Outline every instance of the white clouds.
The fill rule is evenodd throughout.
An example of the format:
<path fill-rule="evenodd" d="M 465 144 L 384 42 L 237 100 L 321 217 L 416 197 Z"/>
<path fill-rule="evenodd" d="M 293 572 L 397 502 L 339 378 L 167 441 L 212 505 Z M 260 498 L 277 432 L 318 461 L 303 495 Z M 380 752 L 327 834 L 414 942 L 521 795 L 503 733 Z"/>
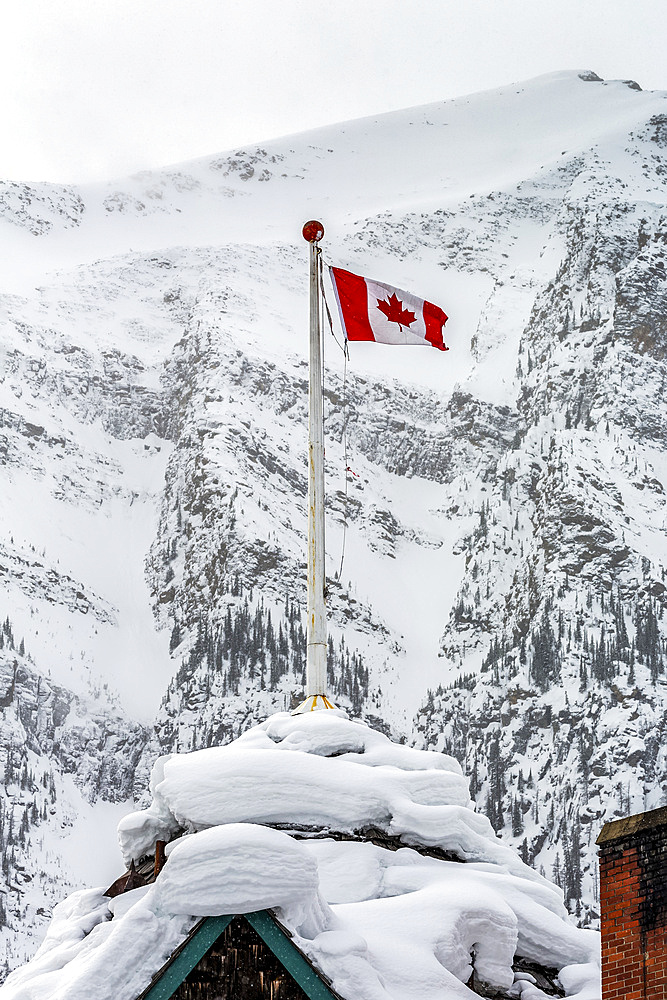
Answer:
<path fill-rule="evenodd" d="M 318 0 L 225 0 L 224 4 L 207 0 L 114 0 L 113 5 L 95 0 L 27 0 L 4 13 L 0 76 L 5 114 L 0 157 L 0 175 L 18 178 L 80 179 L 107 176 L 187 158 L 329 122 L 458 95 L 559 69 L 592 68 L 604 76 L 635 76 L 644 87 L 666 87 L 658 47 L 667 18 L 661 0 L 639 0 L 631 8 L 627 0 L 474 0 L 464 5 L 445 0 L 414 0 L 409 9 L 400 0 L 338 0 L 334 5 Z"/>

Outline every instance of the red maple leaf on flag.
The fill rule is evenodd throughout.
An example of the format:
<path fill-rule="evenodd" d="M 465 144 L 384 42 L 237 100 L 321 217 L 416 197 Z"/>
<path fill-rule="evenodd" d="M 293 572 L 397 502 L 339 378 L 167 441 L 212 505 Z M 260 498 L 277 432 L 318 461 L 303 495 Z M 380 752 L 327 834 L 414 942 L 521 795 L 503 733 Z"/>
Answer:
<path fill-rule="evenodd" d="M 397 323 L 401 329 L 405 326 L 408 327 L 415 321 L 416 317 L 415 313 L 403 308 L 403 304 L 398 298 L 394 292 L 388 299 L 383 301 L 377 300 L 377 308 L 384 313 L 389 321 Z"/>

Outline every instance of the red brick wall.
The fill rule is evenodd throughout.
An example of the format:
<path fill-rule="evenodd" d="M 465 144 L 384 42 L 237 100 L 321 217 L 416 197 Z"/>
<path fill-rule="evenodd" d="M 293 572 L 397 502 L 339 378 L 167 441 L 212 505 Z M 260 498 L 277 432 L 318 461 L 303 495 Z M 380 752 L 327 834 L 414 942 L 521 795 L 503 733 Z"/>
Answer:
<path fill-rule="evenodd" d="M 602 947 L 602 1000 L 667 1000 L 667 827 L 660 826 L 652 829 L 640 831 L 602 845 L 600 852 L 600 892 Z"/>

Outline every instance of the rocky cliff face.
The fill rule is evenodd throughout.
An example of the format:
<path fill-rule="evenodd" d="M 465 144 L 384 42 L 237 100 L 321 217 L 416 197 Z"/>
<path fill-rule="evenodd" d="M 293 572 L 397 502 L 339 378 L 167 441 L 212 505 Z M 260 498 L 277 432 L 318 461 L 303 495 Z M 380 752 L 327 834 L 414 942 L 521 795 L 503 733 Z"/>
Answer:
<path fill-rule="evenodd" d="M 0 802 L 0 854 L 2 858 L 2 892 L 0 896 L 0 941 L 2 946 L 4 971 L 28 957 L 39 943 L 51 908 L 61 898 L 63 886 L 77 884 L 80 878 L 76 858 L 62 848 L 63 839 L 81 816 L 91 814 L 97 802 L 123 803 L 131 794 L 137 766 L 148 736 L 145 728 L 129 721 L 103 690 L 91 687 L 86 698 L 56 684 L 36 670 L 24 639 L 15 638 L 11 620 L 7 615 L 0 630 L 0 737 L 2 748 L 2 798 Z M 96 848 L 95 842 L 85 846 L 92 853 Z"/>
<path fill-rule="evenodd" d="M 155 755 L 223 742 L 301 696 L 304 664 L 306 440 L 305 269 L 297 241 L 301 220 L 323 213 L 331 261 L 425 294 L 450 312 L 448 355 L 354 344 L 349 367 L 327 333 L 325 388 L 330 688 L 339 705 L 409 741 L 458 755 L 471 775 L 477 805 L 526 858 L 561 883 L 574 915 L 596 920 L 594 841 L 603 819 L 665 802 L 665 436 L 666 158 L 664 96 L 568 73 L 504 91 L 385 117 L 83 191 L 8 185 L 0 202 L 23 269 L 2 295 L 0 411 L 4 522 L 0 536 L 0 571 L 14 648 L 4 647 L 0 697 L 11 809 L 64 834 L 76 808 L 60 802 L 141 799 Z M 15 961 L 22 905 L 6 895 L 8 961 Z M 25 871 L 38 872 L 41 856 L 30 825 L 20 849 Z M 24 756 L 33 781 L 21 788 Z"/>
<path fill-rule="evenodd" d="M 459 660 L 461 678 L 429 696 L 417 721 L 425 742 L 464 756 L 478 777 L 477 798 L 499 830 L 513 835 L 528 859 L 557 873 L 574 909 L 594 913 L 594 841 L 603 818 L 611 811 L 638 811 L 662 803 L 667 790 L 662 747 L 665 725 L 665 511 L 664 472 L 665 425 L 663 323 L 660 304 L 665 292 L 665 213 L 663 204 L 628 197 L 628 179 L 613 178 L 596 154 L 585 159 L 556 215 L 554 236 L 565 246 L 562 261 L 549 284 L 538 293 L 519 342 L 517 361 L 516 440 L 498 462 L 477 506 L 475 529 L 461 540 L 467 568 L 441 642 L 444 657 Z M 646 177 L 665 168 L 661 147 L 664 118 L 656 115 L 631 141 L 629 169 Z"/>

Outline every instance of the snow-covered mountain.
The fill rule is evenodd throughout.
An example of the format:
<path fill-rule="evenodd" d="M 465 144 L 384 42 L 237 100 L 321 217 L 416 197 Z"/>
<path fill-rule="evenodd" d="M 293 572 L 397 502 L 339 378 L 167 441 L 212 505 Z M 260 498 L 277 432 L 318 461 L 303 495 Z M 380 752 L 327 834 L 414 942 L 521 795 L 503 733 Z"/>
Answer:
<path fill-rule="evenodd" d="M 325 260 L 421 294 L 446 309 L 448 354 L 354 343 L 347 372 L 339 346 L 326 334 L 325 383 L 331 691 L 340 705 L 419 746 L 453 753 L 470 775 L 477 805 L 530 862 L 563 884 L 571 911 L 595 920 L 594 840 L 605 817 L 666 802 L 665 573 L 665 372 L 667 104 L 663 93 L 644 93 L 632 81 L 602 81 L 591 73 L 564 73 L 465 98 L 325 129 L 100 186 L 0 185 L 3 265 L 0 269 L 1 616 L 7 684 L 0 706 L 7 809 L 15 818 L 2 846 L 29 875 L 40 870 L 45 845 L 63 869 L 52 886 L 7 884 L 2 942 L 11 964 L 32 946 L 19 936 L 76 878 L 93 869 L 98 832 L 72 853 L 105 805 L 142 797 L 155 753 L 224 743 L 301 694 L 304 661 L 307 277 L 303 221 L 323 219 Z M 39 815 L 20 841 L 17 830 L 34 805 Z M 51 773 L 57 790 L 52 814 L 43 788 Z"/>

